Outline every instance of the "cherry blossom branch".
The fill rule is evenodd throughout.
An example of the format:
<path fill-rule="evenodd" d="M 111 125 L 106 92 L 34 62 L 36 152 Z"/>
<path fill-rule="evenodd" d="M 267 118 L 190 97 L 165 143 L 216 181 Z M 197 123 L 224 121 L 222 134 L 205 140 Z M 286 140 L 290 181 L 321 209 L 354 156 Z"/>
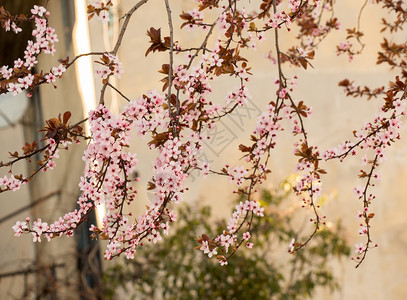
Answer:
<path fill-rule="evenodd" d="M 367 181 L 364 188 L 363 193 L 363 201 L 364 209 L 362 214 L 366 225 L 366 227 L 361 226 L 363 227 L 359 233 L 366 235 L 366 243 L 363 250 L 359 247 L 355 252 L 357 251 L 357 254 L 362 254 L 362 258 L 358 256 L 354 259 L 358 262 L 355 268 L 358 268 L 365 259 L 366 256 L 369 249 L 369 245 L 372 243 L 370 229 L 370 220 L 373 218 L 374 214 L 368 212 L 369 205 L 371 201 L 371 197 L 367 197 L 367 193 L 373 175 L 373 171 L 374 171 L 377 165 L 377 161 L 380 156 L 376 154 L 373 161 L 371 165 L 370 171 L 367 177 Z M 377 247 L 377 245 L 374 246 Z"/>

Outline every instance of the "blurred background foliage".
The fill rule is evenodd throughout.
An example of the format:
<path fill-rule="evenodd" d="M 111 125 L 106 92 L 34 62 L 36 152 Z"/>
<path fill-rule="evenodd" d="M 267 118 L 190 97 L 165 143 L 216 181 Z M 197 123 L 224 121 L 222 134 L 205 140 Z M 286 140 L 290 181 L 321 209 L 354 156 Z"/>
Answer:
<path fill-rule="evenodd" d="M 228 265 L 223 267 L 219 265 L 216 258 L 210 259 L 200 251 L 193 249 L 198 245 L 195 238 L 204 233 L 212 237 L 226 228 L 226 220 L 214 221 L 209 207 L 196 208 L 184 203 L 179 208 L 177 221 L 171 229 L 169 236 L 164 236 L 162 241 L 154 245 L 149 244 L 142 247 L 136 252 L 136 258 L 110 268 L 104 274 L 105 296 L 109 299 L 256 299 L 310 299 L 318 287 L 325 287 L 334 290 L 340 288 L 338 282 L 333 275 L 329 261 L 349 255 L 350 250 L 343 236 L 339 222 L 335 225 L 323 226 L 308 246 L 292 255 L 287 253 L 288 246 L 293 237 L 297 240 L 307 238 L 307 221 L 300 225 L 294 215 L 304 214 L 303 210 L 298 211 L 286 181 L 278 191 L 272 192 L 263 190 L 260 201 L 265 210 L 263 218 L 255 218 L 252 236 L 249 241 L 254 243 L 253 249 L 240 249 L 229 261 Z"/>

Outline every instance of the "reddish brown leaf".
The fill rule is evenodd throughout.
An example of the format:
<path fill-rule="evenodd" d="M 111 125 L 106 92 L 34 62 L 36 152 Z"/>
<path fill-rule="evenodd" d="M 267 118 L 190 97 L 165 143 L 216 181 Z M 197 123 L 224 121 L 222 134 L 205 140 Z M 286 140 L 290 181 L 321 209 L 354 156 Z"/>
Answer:
<path fill-rule="evenodd" d="M 239 145 L 239 150 L 242 152 L 249 152 L 251 151 L 251 147 L 248 147 L 242 144 Z"/>
<path fill-rule="evenodd" d="M 64 124 L 66 125 L 71 116 L 71 112 L 70 111 L 66 111 L 63 116 L 63 124 Z"/>

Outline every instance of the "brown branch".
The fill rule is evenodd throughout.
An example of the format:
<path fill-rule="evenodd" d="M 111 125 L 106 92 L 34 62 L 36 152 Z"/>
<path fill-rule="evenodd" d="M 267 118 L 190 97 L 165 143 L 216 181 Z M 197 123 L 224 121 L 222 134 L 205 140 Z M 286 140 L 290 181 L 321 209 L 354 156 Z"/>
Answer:
<path fill-rule="evenodd" d="M 98 55 L 102 55 L 105 53 L 103 52 L 89 52 L 91 53 L 86 53 L 75 56 L 66 66 L 65 64 L 65 68 L 68 69 L 71 65 L 75 63 L 75 61 L 82 57 L 89 56 Z"/>
<path fill-rule="evenodd" d="M 176 128 L 178 113 L 176 117 L 174 115 L 171 108 L 171 94 L 172 84 L 173 62 L 173 26 L 171 14 L 172 14 L 169 4 L 168 0 L 164 0 L 165 2 L 166 9 L 170 34 L 170 39 L 169 60 L 168 82 L 168 85 L 167 100 L 171 126 L 173 127 L 173 134 L 177 136 L 177 128 Z M 179 108 L 177 107 L 176 106 L 177 112 L 179 112 Z"/>
<path fill-rule="evenodd" d="M 0 274 L 0 278 L 10 277 L 15 276 L 33 273 L 38 273 L 44 270 L 44 269 L 53 268 L 57 268 L 64 267 L 65 265 L 64 263 L 60 263 L 58 264 L 54 264 L 50 266 L 46 267 L 30 267 L 26 269 L 10 272 Z"/>
<path fill-rule="evenodd" d="M 144 4 L 148 2 L 148 0 L 141 0 L 132 7 L 125 15 L 125 19 L 120 31 L 119 36 L 117 40 L 114 49 L 110 52 L 114 55 L 118 55 L 117 54 L 125 33 L 130 20 L 134 12 L 140 7 Z M 105 105 L 104 104 L 104 96 L 107 85 L 110 75 L 107 78 L 107 83 L 102 86 L 99 102 L 99 104 Z"/>
<path fill-rule="evenodd" d="M 129 102 L 131 102 L 131 100 L 127 97 L 119 90 L 111 84 L 108 82 L 107 81 L 107 85 L 117 92 L 120 96 L 121 96 L 126 100 Z"/>

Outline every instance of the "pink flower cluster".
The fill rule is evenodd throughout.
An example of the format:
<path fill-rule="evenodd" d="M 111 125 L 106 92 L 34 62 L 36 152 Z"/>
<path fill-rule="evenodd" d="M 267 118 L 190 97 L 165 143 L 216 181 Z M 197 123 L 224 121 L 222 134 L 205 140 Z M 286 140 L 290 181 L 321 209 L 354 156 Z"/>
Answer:
<path fill-rule="evenodd" d="M 15 176 L 11 174 L 8 178 L 8 176 L 4 176 L 0 178 L 0 190 L 9 190 L 16 191 L 19 189 L 20 189 L 22 182 L 20 179 L 16 179 Z M 24 184 L 24 181 L 23 182 Z"/>
<path fill-rule="evenodd" d="M 351 50 L 353 45 L 350 42 L 346 41 L 345 42 L 341 42 L 337 47 L 337 54 L 338 56 L 345 53 L 348 54 L 349 58 L 349 61 L 352 61 L 353 59 L 353 55 Z"/>
<path fill-rule="evenodd" d="M 208 257 L 211 258 L 212 256 L 217 254 L 216 247 L 212 249 L 210 247 L 208 243 L 208 241 L 203 241 L 202 244 L 203 245 L 199 248 L 205 253 L 203 254 L 208 254 Z"/>
<path fill-rule="evenodd" d="M 234 181 L 238 186 L 242 185 L 245 179 L 245 175 L 247 174 L 247 171 L 244 166 L 238 166 L 240 167 L 235 166 L 229 173 L 229 180 L 230 182 Z"/>
<path fill-rule="evenodd" d="M 55 30 L 47 24 L 47 18 L 49 14 L 44 7 L 35 5 L 31 11 L 35 24 L 35 28 L 32 32 L 35 41 L 29 40 L 25 51 L 24 52 L 24 60 L 19 58 L 14 61 L 14 67 L 4 66 L 0 67 L 0 73 L 3 78 L 9 81 L 7 86 L 9 91 L 15 95 L 22 92 L 24 90 L 30 89 L 34 81 L 34 76 L 30 73 L 18 72 L 15 70 L 25 69 L 29 71 L 33 69 L 38 63 L 37 57 L 42 52 L 46 54 L 55 54 L 55 44 L 58 40 Z M 61 77 L 63 72 L 67 69 L 62 65 L 60 65 L 56 68 L 53 68 L 50 72 L 44 75 L 47 82 L 55 82 L 55 77 Z M 17 27 L 13 21 L 12 25 L 13 29 L 17 34 L 21 29 Z"/>
<path fill-rule="evenodd" d="M 251 238 L 250 232 L 247 231 L 242 234 L 241 240 L 239 240 L 236 234 L 239 227 L 239 223 L 244 219 L 246 219 L 247 215 L 250 213 L 260 217 L 263 217 L 264 208 L 260 206 L 259 202 L 246 200 L 245 203 L 241 202 L 237 205 L 233 214 L 231 218 L 228 223 L 227 230 L 223 231 L 224 232 L 213 239 L 214 243 L 218 247 L 209 247 L 207 242 L 204 241 L 200 250 L 201 250 L 210 257 L 215 254 L 217 254 L 217 248 L 220 248 L 223 255 L 218 258 L 219 262 L 222 266 L 227 264 L 227 260 L 224 255 L 229 252 L 229 247 L 237 247 L 239 243 L 247 242 L 245 247 L 252 248 L 253 244 L 247 241 Z"/>
<path fill-rule="evenodd" d="M 95 0 L 93 3 L 94 8 L 98 10 L 99 12 L 97 15 L 98 19 L 103 23 L 107 23 L 109 20 L 109 11 L 106 6 L 107 2 L 106 0 Z"/>
<path fill-rule="evenodd" d="M 225 34 L 231 25 L 230 24 L 227 19 L 227 14 L 228 13 L 224 12 L 219 17 L 217 21 L 217 25 L 218 29 L 220 32 L 220 34 L 225 35 Z"/>
<path fill-rule="evenodd" d="M 295 12 L 299 10 L 300 6 L 302 3 L 302 1 L 300 0 L 288 0 L 288 2 L 287 6 L 290 11 L 291 9 L 291 12 Z"/>
<path fill-rule="evenodd" d="M 192 30 L 198 27 L 199 27 L 204 30 L 205 30 L 208 28 L 206 24 L 203 23 L 203 21 L 204 17 L 202 12 L 196 9 L 191 10 L 187 11 L 187 15 L 191 16 L 192 20 L 187 24 L 187 28 L 188 30 Z"/>
<path fill-rule="evenodd" d="M 243 85 L 238 88 L 232 91 L 229 91 L 226 97 L 226 106 L 232 106 L 236 104 L 242 107 L 246 104 L 251 97 L 249 93 L 247 88 Z M 238 68 L 238 73 L 241 78 L 247 78 L 245 77 L 241 77 L 242 70 L 240 72 Z"/>
<path fill-rule="evenodd" d="M 113 75 L 119 78 L 121 78 L 121 74 L 124 72 L 122 64 L 119 60 L 118 57 L 110 53 L 106 52 L 107 53 L 104 53 L 102 61 L 103 61 L 102 66 L 98 68 L 96 68 L 95 72 L 97 76 L 101 77 L 102 79 L 106 79 L 110 76 Z"/>
<path fill-rule="evenodd" d="M 89 119 L 93 139 L 85 151 L 83 158 L 86 162 L 84 175 L 79 184 L 82 193 L 77 202 L 79 207 L 73 211 L 66 214 L 50 225 L 40 219 L 33 222 L 33 226 L 27 226 L 27 228 L 19 226 L 15 228 L 16 233 L 21 234 L 22 230 L 28 232 L 32 233 L 34 241 L 41 241 L 42 234 L 49 240 L 55 236 L 60 236 L 64 234 L 69 236 L 73 234 L 73 230 L 77 227 L 98 204 L 105 202 L 108 212 L 104 221 L 106 226 L 103 229 L 103 234 L 109 237 L 119 236 L 112 224 L 125 223 L 125 218 L 117 212 L 122 209 L 124 202 L 129 203 L 134 199 L 135 191 L 133 187 L 129 186 L 131 180 L 129 178 L 137 163 L 136 154 L 124 153 L 121 149 L 128 146 L 129 136 L 129 131 L 132 124 L 122 117 L 115 118 L 105 107 L 100 105 L 96 110 L 90 112 Z M 57 149 L 51 151 L 50 159 L 55 157 Z M 50 147 L 56 147 L 56 144 Z"/>

